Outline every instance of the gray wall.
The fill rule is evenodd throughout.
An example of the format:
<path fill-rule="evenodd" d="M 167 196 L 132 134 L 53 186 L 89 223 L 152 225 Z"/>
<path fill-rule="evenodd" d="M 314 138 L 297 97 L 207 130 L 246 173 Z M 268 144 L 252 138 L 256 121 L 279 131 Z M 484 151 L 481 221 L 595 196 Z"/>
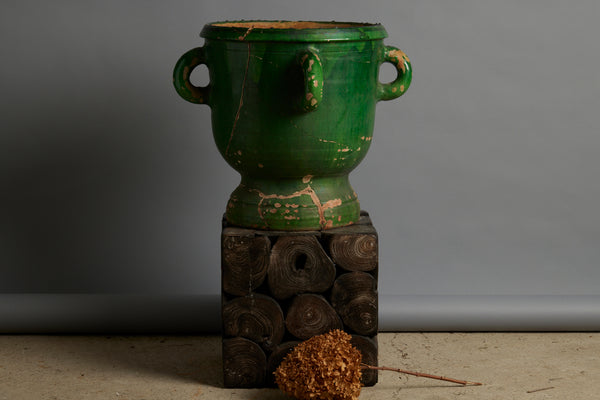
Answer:
<path fill-rule="evenodd" d="M 550 1 L 320 1 L 284 2 L 273 0 L 251 1 L 60 1 L 2 1 L 0 12 L 0 294 L 11 297 L 17 310 L 27 293 L 218 296 L 219 290 L 219 236 L 221 213 L 239 178 L 218 154 L 211 135 L 209 107 L 189 104 L 177 96 L 170 83 L 173 64 L 184 51 L 202 44 L 198 34 L 206 22 L 229 19 L 300 19 L 381 22 L 390 34 L 385 43 L 402 48 L 413 61 L 414 81 L 405 97 L 378 105 L 373 145 L 367 157 L 350 177 L 364 208 L 369 211 L 380 234 L 380 294 L 391 314 L 382 316 L 392 329 L 428 327 L 426 321 L 415 327 L 404 320 L 410 313 L 396 315 L 402 304 L 447 304 L 448 296 L 465 300 L 456 306 L 504 298 L 506 318 L 515 307 L 509 298 L 530 299 L 538 295 L 553 295 L 556 303 L 574 297 L 600 309 L 600 72 L 600 6 L 596 0 Z M 35 319 L 35 309 L 23 307 Z"/>

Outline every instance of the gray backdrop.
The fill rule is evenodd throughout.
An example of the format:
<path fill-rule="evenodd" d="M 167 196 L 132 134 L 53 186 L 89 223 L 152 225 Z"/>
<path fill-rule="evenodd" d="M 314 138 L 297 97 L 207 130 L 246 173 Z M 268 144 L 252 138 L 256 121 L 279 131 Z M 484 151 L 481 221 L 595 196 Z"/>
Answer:
<path fill-rule="evenodd" d="M 230 19 L 299 19 L 381 22 L 390 34 L 384 43 L 404 49 L 414 65 L 413 85 L 402 99 L 378 104 L 373 144 L 364 162 L 351 174 L 351 182 L 380 234 L 380 269 L 381 321 L 383 329 L 600 329 L 600 72 L 600 5 L 596 0 L 550 1 L 428 1 L 358 0 L 282 2 L 278 0 L 246 1 L 8 1 L 0 6 L 0 331 L 120 330 L 133 314 L 136 328 L 217 330 L 218 322 L 220 220 L 229 195 L 239 178 L 218 154 L 212 138 L 209 107 L 187 103 L 177 96 L 171 84 L 172 67 L 182 53 L 203 43 L 198 35 L 204 23 Z M 102 324 L 82 328 L 79 322 L 100 317 Z M 207 82 L 206 70 L 194 75 L 198 83 Z M 382 68 L 382 80 L 392 79 L 390 68 Z"/>

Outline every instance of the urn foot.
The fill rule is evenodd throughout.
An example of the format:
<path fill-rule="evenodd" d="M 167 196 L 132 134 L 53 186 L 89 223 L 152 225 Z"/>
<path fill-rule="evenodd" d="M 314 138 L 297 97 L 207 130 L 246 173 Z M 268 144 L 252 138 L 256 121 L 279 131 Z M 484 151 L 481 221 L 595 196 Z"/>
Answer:
<path fill-rule="evenodd" d="M 356 193 L 351 187 L 347 176 L 323 177 L 306 176 L 298 178 L 271 180 L 243 177 L 241 183 L 231 195 L 227 206 L 226 217 L 228 224 L 257 229 L 268 230 L 321 230 L 350 225 L 358 222 L 360 215 L 360 207 Z"/>

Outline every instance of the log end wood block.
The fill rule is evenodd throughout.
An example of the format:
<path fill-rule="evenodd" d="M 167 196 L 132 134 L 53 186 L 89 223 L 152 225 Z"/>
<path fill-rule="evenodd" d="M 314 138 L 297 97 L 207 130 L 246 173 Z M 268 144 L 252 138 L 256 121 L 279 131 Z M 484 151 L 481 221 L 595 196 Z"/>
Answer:
<path fill-rule="evenodd" d="M 378 295 L 377 288 L 378 266 L 378 237 L 367 212 L 362 211 L 358 224 L 329 230 L 292 232 L 259 230 L 229 226 L 224 219 L 221 240 L 221 263 L 224 384 L 227 388 L 274 386 L 273 372 L 288 352 L 299 342 L 334 329 L 341 329 L 352 335 L 352 343 L 362 354 L 364 363 L 377 366 Z M 377 383 L 377 371 L 363 371 L 362 383 L 367 387 Z"/>

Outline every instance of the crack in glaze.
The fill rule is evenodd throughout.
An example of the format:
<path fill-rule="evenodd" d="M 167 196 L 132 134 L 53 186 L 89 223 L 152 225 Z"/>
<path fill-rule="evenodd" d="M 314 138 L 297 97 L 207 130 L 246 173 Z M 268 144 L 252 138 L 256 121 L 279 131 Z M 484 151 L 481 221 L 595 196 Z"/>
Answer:
<path fill-rule="evenodd" d="M 250 44 L 248 41 L 247 45 L 248 49 L 248 53 L 246 63 L 243 80 L 241 88 L 240 99 L 238 107 L 228 142 L 225 152 L 225 156 L 229 155 L 229 151 L 240 115 L 243 104 L 244 91 L 248 74 L 251 52 Z M 249 33 L 252 28 L 251 28 L 246 32 L 246 36 Z M 245 38 L 245 34 L 244 37 L 240 39 L 242 40 Z"/>
<path fill-rule="evenodd" d="M 336 150 L 339 152 L 344 152 L 353 151 L 351 145 L 340 142 L 334 140 L 324 139 L 312 134 L 301 128 L 296 124 L 291 121 L 290 121 L 292 126 L 297 129 L 305 136 L 313 138 L 317 140 L 322 143 L 329 143 L 343 148 Z M 364 140 L 364 136 L 360 139 Z"/>

